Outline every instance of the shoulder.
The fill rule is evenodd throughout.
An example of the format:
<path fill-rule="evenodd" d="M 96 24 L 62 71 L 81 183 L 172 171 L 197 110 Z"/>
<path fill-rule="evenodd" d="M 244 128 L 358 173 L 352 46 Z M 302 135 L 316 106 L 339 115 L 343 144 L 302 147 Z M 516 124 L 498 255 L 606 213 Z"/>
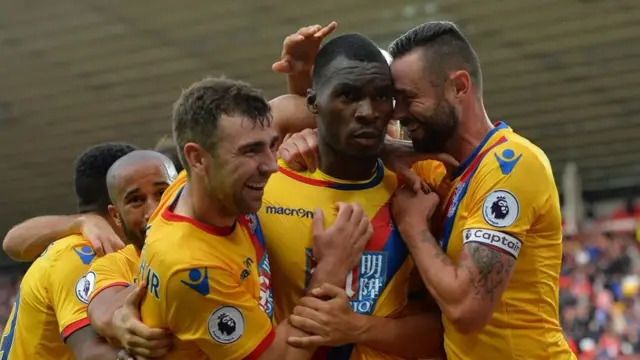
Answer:
<path fill-rule="evenodd" d="M 518 180 L 527 180 L 528 186 L 537 185 L 549 185 L 554 183 L 552 169 L 549 161 L 545 153 L 538 147 L 525 138 L 513 133 L 506 134 L 506 141 L 494 147 L 487 153 L 486 158 L 480 166 L 479 171 L 485 175 L 495 176 L 496 180 L 507 178 L 512 178 Z"/>
<path fill-rule="evenodd" d="M 186 222 L 174 222 L 158 219 L 150 231 L 140 256 L 140 261 L 148 265 L 155 271 L 168 275 L 174 272 L 195 267 L 218 265 L 224 257 L 224 249 L 213 247 L 211 242 L 216 238 Z"/>
<path fill-rule="evenodd" d="M 58 240 L 49 248 L 43 253 L 42 257 L 54 264 L 67 267 L 78 265 L 83 265 L 87 266 L 93 262 L 96 257 L 96 255 L 89 241 L 80 235 L 72 235 Z"/>

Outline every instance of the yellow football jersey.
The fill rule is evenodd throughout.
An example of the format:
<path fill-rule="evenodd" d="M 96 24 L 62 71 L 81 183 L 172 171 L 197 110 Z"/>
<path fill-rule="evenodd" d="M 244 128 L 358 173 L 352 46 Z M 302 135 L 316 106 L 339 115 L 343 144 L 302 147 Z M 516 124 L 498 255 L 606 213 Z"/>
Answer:
<path fill-rule="evenodd" d="M 266 187 L 262 206 L 259 215 L 272 266 L 274 296 L 276 307 L 276 320 L 281 321 L 291 314 L 299 299 L 303 297 L 315 265 L 312 255 L 312 221 L 314 208 L 322 208 L 326 227 L 333 223 L 337 215 L 336 202 L 359 202 L 374 226 L 374 234 L 363 254 L 359 265 L 347 276 L 345 288 L 353 309 L 356 313 L 384 317 L 398 315 L 406 305 L 409 274 L 413 266 L 404 243 L 391 220 L 389 202 L 398 184 L 397 175 L 387 171 L 380 161 L 372 178 L 362 182 L 346 182 L 331 177 L 318 170 L 313 173 L 292 171 L 281 160 L 280 171 L 271 177 Z M 348 345 L 339 348 L 319 350 L 315 358 L 340 359 L 391 359 L 395 358 L 363 346 Z"/>
<path fill-rule="evenodd" d="M 127 245 L 126 247 L 116 252 L 108 254 L 95 260 L 90 267 L 89 275 L 96 280 L 88 302 L 91 302 L 95 296 L 104 290 L 111 287 L 118 286 L 128 287 L 136 283 L 136 278 L 138 273 L 140 261 L 140 256 L 138 250 L 132 245 Z"/>
<path fill-rule="evenodd" d="M 165 359 L 242 359 L 259 357 L 275 338 L 275 332 L 271 320 L 273 304 L 270 287 L 270 271 L 257 216 L 249 215 L 241 217 L 232 228 L 217 228 L 174 213 L 171 204 L 155 221 L 148 234 L 141 258 L 139 277 L 147 284 L 147 293 L 141 307 L 141 316 L 144 323 L 152 327 L 170 329 L 177 339 L 171 352 Z"/>
<path fill-rule="evenodd" d="M 545 154 L 529 141 L 516 134 L 504 123 L 499 123 L 453 175 L 453 180 L 444 179 L 444 166 L 431 162 L 419 163 L 413 169 L 425 180 L 436 188 L 444 204 L 441 214 L 441 225 L 436 233 L 445 252 L 454 262 L 458 262 L 464 243 L 481 243 L 503 252 L 517 259 L 510 281 L 487 326 L 479 332 L 465 335 L 458 332 L 444 316 L 445 348 L 448 359 L 476 360 L 517 359 L 575 359 L 563 336 L 558 317 L 558 285 L 562 254 L 562 231 L 559 199 L 550 164 Z"/>
<path fill-rule="evenodd" d="M 0 360 L 48 359 L 57 360 L 74 360 L 73 352 L 63 343 L 74 332 L 90 324 L 86 313 L 88 299 L 94 280 L 87 272 L 95 256 L 89 242 L 79 235 L 73 235 L 54 242 L 45 251 L 30 267 L 23 278 L 20 288 L 16 296 L 16 301 L 4 332 L 0 349 Z"/>

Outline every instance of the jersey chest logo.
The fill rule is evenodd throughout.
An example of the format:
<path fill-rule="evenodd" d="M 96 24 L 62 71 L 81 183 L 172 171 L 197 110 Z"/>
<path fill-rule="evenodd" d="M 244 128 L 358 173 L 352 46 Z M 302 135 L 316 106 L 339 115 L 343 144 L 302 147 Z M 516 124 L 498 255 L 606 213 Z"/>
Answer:
<path fill-rule="evenodd" d="M 393 225 L 387 206 L 383 206 L 372 219 L 372 224 L 374 228 L 374 234 L 364 251 L 358 264 L 347 276 L 345 290 L 350 299 L 350 304 L 355 313 L 369 315 L 374 312 L 377 301 L 384 290 L 390 282 L 407 257 L 408 251 L 399 233 Z M 306 248 L 305 288 L 307 287 L 317 264 L 312 255 L 312 248 Z"/>

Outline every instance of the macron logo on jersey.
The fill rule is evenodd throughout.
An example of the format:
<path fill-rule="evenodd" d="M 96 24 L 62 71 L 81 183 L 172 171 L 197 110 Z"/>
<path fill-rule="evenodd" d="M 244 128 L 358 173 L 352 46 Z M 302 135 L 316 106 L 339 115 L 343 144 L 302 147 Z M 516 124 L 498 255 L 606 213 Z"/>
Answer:
<path fill-rule="evenodd" d="M 511 149 L 504 149 L 499 157 L 497 152 L 493 154 L 498 162 L 500 168 L 503 175 L 509 175 L 513 170 L 519 161 L 522 157 L 522 154 L 515 156 L 515 152 Z"/>
<path fill-rule="evenodd" d="M 498 231 L 486 229 L 464 229 L 464 244 L 471 243 L 478 243 L 487 245 L 502 251 L 510 255 L 516 259 L 518 258 L 519 252 L 522 246 L 522 241 L 515 237 L 505 233 Z"/>
<path fill-rule="evenodd" d="M 297 209 L 279 206 L 266 206 L 266 213 L 269 214 L 279 215 L 292 216 L 303 218 L 308 218 L 313 219 L 313 211 L 302 208 Z"/>

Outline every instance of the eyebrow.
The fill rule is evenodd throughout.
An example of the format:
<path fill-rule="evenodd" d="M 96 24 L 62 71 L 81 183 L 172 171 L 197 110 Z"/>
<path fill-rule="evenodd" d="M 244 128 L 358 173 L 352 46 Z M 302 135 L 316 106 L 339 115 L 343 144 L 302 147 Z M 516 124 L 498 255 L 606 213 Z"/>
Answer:
<path fill-rule="evenodd" d="M 136 187 L 137 188 L 130 189 L 130 190 L 126 192 L 124 197 L 126 198 L 138 192 L 140 192 L 140 188 Z M 155 183 L 154 181 L 154 186 L 167 186 L 170 184 L 166 181 L 156 181 Z"/>
<path fill-rule="evenodd" d="M 275 143 L 279 139 L 279 135 L 274 135 L 271 139 L 271 141 L 267 144 L 265 141 L 259 140 L 246 143 L 239 146 L 238 149 L 242 150 L 245 149 L 256 146 L 266 146 L 264 145 L 270 146 Z"/>

